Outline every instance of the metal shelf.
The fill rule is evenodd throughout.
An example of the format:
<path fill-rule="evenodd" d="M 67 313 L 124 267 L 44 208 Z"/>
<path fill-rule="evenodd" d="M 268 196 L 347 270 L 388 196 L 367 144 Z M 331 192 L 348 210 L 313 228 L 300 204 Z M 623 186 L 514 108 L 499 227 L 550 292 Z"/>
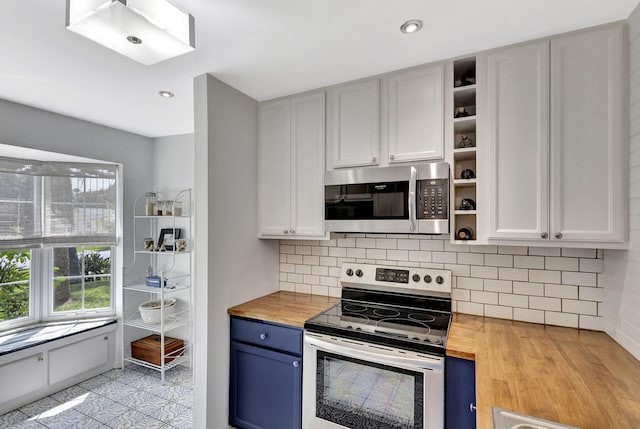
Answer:
<path fill-rule="evenodd" d="M 160 365 L 156 365 L 152 363 L 129 356 L 125 356 L 124 360 L 132 363 L 152 369 L 158 371 L 165 371 L 187 362 L 189 358 L 186 352 L 192 347 L 188 344 L 185 344 L 185 346 L 172 352 L 165 355 L 165 359 L 168 357 L 175 357 L 170 363 L 165 363 L 164 368 Z"/>
<path fill-rule="evenodd" d="M 124 325 L 152 331 L 157 333 L 166 332 L 189 324 L 189 309 L 185 309 L 177 312 L 165 319 L 163 327 L 159 324 L 148 323 L 143 321 L 138 310 L 125 317 Z"/>
<path fill-rule="evenodd" d="M 160 294 L 164 292 L 166 294 L 174 293 L 180 291 L 185 290 L 190 288 L 190 285 L 175 285 L 173 286 L 169 285 L 163 288 L 148 286 L 144 283 L 138 283 L 140 284 L 135 284 L 124 286 L 124 290 L 131 290 L 135 291 L 151 293 Z"/>
<path fill-rule="evenodd" d="M 133 251 L 138 254 L 152 254 L 156 255 L 160 254 L 160 255 L 164 254 L 173 255 L 186 254 L 190 254 L 191 252 L 190 250 L 186 250 L 181 252 L 173 251 L 154 251 L 138 250 Z"/>

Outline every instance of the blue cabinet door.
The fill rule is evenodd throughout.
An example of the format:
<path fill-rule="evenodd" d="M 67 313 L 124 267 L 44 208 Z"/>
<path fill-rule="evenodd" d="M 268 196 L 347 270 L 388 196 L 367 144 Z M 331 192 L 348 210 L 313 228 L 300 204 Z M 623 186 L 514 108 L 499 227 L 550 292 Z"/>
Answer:
<path fill-rule="evenodd" d="M 446 357 L 445 366 L 445 425 L 447 429 L 476 429 L 476 419 L 475 406 L 476 402 L 475 389 L 475 361 L 451 357 Z"/>
<path fill-rule="evenodd" d="M 230 425 L 243 429 L 301 429 L 301 374 L 302 366 L 300 357 L 274 351 L 232 341 L 231 346 L 230 401 L 230 414 L 229 421 Z"/>

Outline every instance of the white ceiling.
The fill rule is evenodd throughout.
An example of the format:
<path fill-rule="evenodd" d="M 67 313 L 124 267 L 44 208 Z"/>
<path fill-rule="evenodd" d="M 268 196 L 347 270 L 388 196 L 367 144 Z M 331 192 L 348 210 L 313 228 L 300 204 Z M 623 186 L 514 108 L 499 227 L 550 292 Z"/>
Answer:
<path fill-rule="evenodd" d="M 171 0 L 174 5 L 194 16 L 196 25 L 196 51 L 152 66 L 143 66 L 65 29 L 65 0 L 0 0 L 0 97 L 9 100 L 152 137 L 193 133 L 193 77 L 207 72 L 254 98 L 261 100 L 495 47 L 627 18 L 639 0 L 239 0 Z M 419 33 L 402 35 L 398 26 L 410 18 L 422 19 L 425 25 Z M 177 95 L 172 99 L 162 99 L 158 90 L 171 90 Z"/>

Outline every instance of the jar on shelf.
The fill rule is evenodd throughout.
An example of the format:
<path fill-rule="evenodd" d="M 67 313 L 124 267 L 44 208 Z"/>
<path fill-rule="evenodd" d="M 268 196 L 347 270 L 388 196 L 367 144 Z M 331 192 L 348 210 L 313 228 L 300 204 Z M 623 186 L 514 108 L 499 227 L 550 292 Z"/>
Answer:
<path fill-rule="evenodd" d="M 174 201 L 172 200 L 165 200 L 164 205 L 163 211 L 163 215 L 168 216 L 173 216 L 173 211 Z"/>
<path fill-rule="evenodd" d="M 157 216 L 162 216 L 164 213 L 165 200 L 158 200 L 156 204 L 156 208 L 155 213 Z"/>
<path fill-rule="evenodd" d="M 145 193 L 145 215 L 147 216 L 151 216 L 155 215 L 155 208 L 157 201 L 157 196 L 155 192 L 149 192 Z"/>
<path fill-rule="evenodd" d="M 183 214 L 183 206 L 182 201 L 176 200 L 175 202 L 174 200 L 173 207 L 174 215 L 177 216 L 182 216 Z"/>

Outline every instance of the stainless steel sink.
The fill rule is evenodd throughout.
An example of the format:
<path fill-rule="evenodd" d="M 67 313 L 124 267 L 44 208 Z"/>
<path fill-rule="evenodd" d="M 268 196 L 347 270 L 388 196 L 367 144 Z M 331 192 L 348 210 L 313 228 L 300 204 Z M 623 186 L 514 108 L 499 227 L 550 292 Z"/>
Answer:
<path fill-rule="evenodd" d="M 497 407 L 493 407 L 493 425 L 494 429 L 581 429 L 573 426 L 564 425 L 559 423 L 521 414 L 506 410 Z"/>

